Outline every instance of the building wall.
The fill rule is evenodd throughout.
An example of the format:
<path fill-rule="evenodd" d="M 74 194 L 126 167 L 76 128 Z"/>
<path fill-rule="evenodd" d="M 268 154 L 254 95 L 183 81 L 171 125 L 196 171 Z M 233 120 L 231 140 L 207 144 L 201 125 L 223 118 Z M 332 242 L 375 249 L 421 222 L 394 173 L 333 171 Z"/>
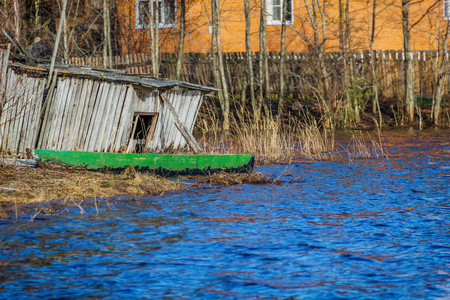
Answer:
<path fill-rule="evenodd" d="M 410 6 L 410 25 L 416 23 L 426 11 L 430 9 L 429 13 L 411 30 L 411 50 L 426 50 L 437 49 L 436 34 L 443 31 L 447 21 L 442 20 L 442 4 L 433 0 L 424 0 Z M 403 39 L 400 0 L 384 1 L 377 8 L 375 50 L 403 50 Z M 211 39 L 210 26 L 210 0 L 201 1 L 195 0 L 187 0 L 187 15 L 185 52 L 198 52 L 205 53 L 210 51 Z M 242 0 L 222 0 L 221 5 L 221 40 L 223 52 L 245 52 L 245 25 L 244 4 Z M 134 0 L 119 0 L 118 12 L 121 31 L 120 45 L 123 54 L 136 53 L 149 51 L 149 33 L 142 29 L 135 29 Z M 355 51 L 368 49 L 370 44 L 372 5 L 372 0 L 350 0 L 349 16 L 351 31 L 351 48 Z M 308 15 L 304 0 L 293 0 L 294 22 L 288 26 L 286 34 L 286 44 L 289 52 L 302 52 L 308 49 L 314 34 Z M 325 51 L 339 51 L 339 12 L 338 1 L 327 0 L 325 4 L 325 21 L 326 25 L 325 36 Z M 160 29 L 160 40 L 161 52 L 175 52 L 178 46 L 178 39 L 179 21 L 176 28 L 166 29 Z M 252 8 L 251 15 L 251 43 L 252 51 L 259 51 L 259 2 L 249 1 Z M 280 39 L 281 25 L 267 25 L 267 43 L 269 51 L 280 51 Z M 323 42 L 323 34 L 319 31 L 319 42 Z M 176 12 L 179 16 L 179 7 Z M 311 0 L 307 1 L 311 6 Z"/>
<path fill-rule="evenodd" d="M 160 101 L 158 91 L 126 84 L 67 76 L 59 78 L 55 91 L 49 101 L 46 109 L 37 148 L 55 150 L 69 150 L 103 152 L 134 152 L 136 148 L 136 141 L 131 137 L 134 125 L 133 120 L 136 113 L 158 113 L 155 129 L 151 137 L 147 141 L 144 152 L 170 148 L 183 148 L 187 143 L 175 125 L 175 119 L 166 106 Z M 177 114 L 188 129 L 192 132 L 199 108 L 203 99 L 201 91 L 167 91 L 167 97 L 174 107 Z"/>
<path fill-rule="evenodd" d="M 34 149 L 36 144 L 39 149 L 105 152 L 134 152 L 137 146 L 132 133 L 135 127 L 134 114 L 150 113 L 156 115 L 156 119 L 153 133 L 147 137 L 144 152 L 158 150 L 183 148 L 187 144 L 185 139 L 175 125 L 175 118 L 166 104 L 159 98 L 159 93 L 165 92 L 176 113 L 189 132 L 192 133 L 199 109 L 203 101 L 203 91 L 180 88 L 164 91 L 132 84 L 127 84 L 120 81 L 115 82 L 91 78 L 85 75 L 80 76 L 65 74 L 61 69 L 55 85 L 44 99 L 44 89 L 47 79 L 39 72 L 33 72 L 28 68 L 17 68 L 8 66 L 9 51 L 0 50 L 0 102 L 3 104 L 0 111 L 0 155 L 25 155 L 27 148 Z M 42 123 L 39 122 L 42 115 Z"/>

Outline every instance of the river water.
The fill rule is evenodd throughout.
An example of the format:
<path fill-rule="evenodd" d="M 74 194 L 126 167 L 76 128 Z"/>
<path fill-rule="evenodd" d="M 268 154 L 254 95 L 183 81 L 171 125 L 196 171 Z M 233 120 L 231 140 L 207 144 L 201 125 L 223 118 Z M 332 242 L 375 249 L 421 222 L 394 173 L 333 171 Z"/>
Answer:
<path fill-rule="evenodd" d="M 86 210 L 83 214 L 76 210 L 62 215 L 31 219 L 27 216 L 0 223 L 0 299 L 116 299 L 128 297 L 132 299 L 319 299 L 409 299 L 413 298 L 450 299 L 450 131 L 404 132 L 385 135 L 385 145 L 389 153 L 388 159 L 327 161 L 285 166 L 271 166 L 256 169 L 278 179 L 275 184 L 214 187 L 114 204 Z"/>

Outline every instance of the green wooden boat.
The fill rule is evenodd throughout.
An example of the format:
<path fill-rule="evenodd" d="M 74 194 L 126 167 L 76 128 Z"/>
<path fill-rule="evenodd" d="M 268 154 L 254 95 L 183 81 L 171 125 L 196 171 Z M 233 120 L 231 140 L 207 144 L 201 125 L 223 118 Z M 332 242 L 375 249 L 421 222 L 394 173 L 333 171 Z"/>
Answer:
<path fill-rule="evenodd" d="M 192 174 L 207 174 L 220 171 L 231 172 L 251 172 L 254 164 L 254 155 L 248 154 L 193 155 L 185 154 L 142 154 L 120 153 L 88 152 L 34 149 L 34 156 L 39 160 L 45 162 L 58 164 L 64 166 L 86 168 L 92 170 L 122 170 L 130 166 L 141 171 L 153 171 L 161 175 Z"/>

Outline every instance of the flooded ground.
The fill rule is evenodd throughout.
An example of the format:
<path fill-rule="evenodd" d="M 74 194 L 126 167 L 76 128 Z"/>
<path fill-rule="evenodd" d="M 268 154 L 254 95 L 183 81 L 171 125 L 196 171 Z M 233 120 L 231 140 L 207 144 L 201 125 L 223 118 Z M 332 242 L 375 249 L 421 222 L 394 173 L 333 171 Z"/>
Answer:
<path fill-rule="evenodd" d="M 138 200 L 108 207 L 88 208 L 83 215 L 77 210 L 60 216 L 38 217 L 31 221 L 29 216 L 0 223 L 0 298 L 7 299 L 113 299 L 117 298 L 220 299 L 348 299 L 413 298 L 446 299 L 450 298 L 450 131 L 385 133 L 385 144 L 390 155 L 388 159 L 321 162 L 283 166 L 270 166 L 257 169 L 279 180 L 277 184 L 215 187 Z"/>

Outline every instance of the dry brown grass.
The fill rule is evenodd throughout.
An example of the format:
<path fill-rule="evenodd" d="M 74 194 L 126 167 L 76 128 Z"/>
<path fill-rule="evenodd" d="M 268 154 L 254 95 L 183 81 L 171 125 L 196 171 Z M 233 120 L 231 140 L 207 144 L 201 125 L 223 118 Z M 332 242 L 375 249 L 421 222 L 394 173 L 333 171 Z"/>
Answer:
<path fill-rule="evenodd" d="M 216 110 L 209 108 L 208 113 L 208 118 L 201 118 L 197 128 L 201 130 L 202 135 L 199 139 L 199 143 L 202 147 L 204 153 L 248 153 L 255 154 L 257 166 L 273 164 L 288 164 L 294 162 L 298 163 L 307 161 L 328 160 L 336 160 L 361 158 L 365 159 L 386 157 L 387 153 L 379 130 L 374 136 L 369 133 L 355 132 L 348 145 L 342 145 L 337 149 L 335 143 L 335 132 L 321 128 L 316 119 L 303 109 L 297 116 L 289 116 L 281 121 L 271 116 L 264 116 L 257 122 L 253 121 L 252 113 L 238 111 L 230 117 L 230 132 L 223 131 L 220 117 Z M 346 154 L 341 152 L 342 147 L 346 149 Z"/>
<path fill-rule="evenodd" d="M 303 160 L 319 160 L 328 159 L 334 147 L 334 142 L 333 135 L 321 130 L 314 119 L 306 119 L 306 121 L 291 117 L 288 122 L 281 122 L 271 117 L 262 118 L 259 122 L 241 122 L 236 119 L 232 119 L 230 133 L 224 132 L 221 128 L 219 122 L 213 117 L 207 123 L 204 119 L 201 128 L 204 135 L 199 139 L 205 153 L 251 153 L 256 155 L 256 165 L 279 164 L 288 164 L 294 161 Z M 251 120 L 251 116 L 247 116 L 244 120 Z"/>
<path fill-rule="evenodd" d="M 95 172 L 84 170 L 53 167 L 49 165 L 42 165 L 36 168 L 11 166 L 9 165 L 0 165 L 0 207 L 4 207 L 12 204 L 16 205 L 45 202 L 55 199 L 60 199 L 72 201 L 76 199 L 102 198 L 106 197 L 129 196 L 139 196 L 160 194 L 171 191 L 183 189 L 186 186 L 148 173 L 139 173 L 129 169 L 119 174 Z M 3 211 L 0 208 L 0 217 Z"/>
<path fill-rule="evenodd" d="M 197 180 L 197 186 L 202 184 L 217 185 L 222 185 L 226 186 L 230 185 L 251 184 L 262 184 L 273 183 L 274 181 L 267 176 L 259 172 L 245 173 L 231 173 L 220 172 L 205 176 L 196 176 L 191 178 Z"/>
<path fill-rule="evenodd" d="M 388 156 L 388 154 L 381 137 L 381 133 L 378 131 L 376 139 L 375 137 L 374 139 L 370 133 L 364 133 L 360 131 L 356 131 L 358 132 L 353 132 L 347 150 L 348 156 L 350 160 L 355 159 L 362 159 L 383 158 Z"/>

